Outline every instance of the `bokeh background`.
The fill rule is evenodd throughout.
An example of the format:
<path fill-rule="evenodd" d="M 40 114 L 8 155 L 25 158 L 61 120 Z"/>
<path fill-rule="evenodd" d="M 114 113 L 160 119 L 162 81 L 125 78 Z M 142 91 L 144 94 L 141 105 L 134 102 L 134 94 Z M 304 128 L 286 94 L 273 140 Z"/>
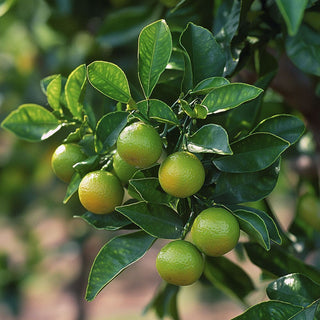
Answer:
<path fill-rule="evenodd" d="M 84 212 L 75 196 L 67 205 L 61 204 L 67 187 L 55 178 L 50 167 L 50 155 L 62 139 L 59 135 L 37 144 L 19 140 L 12 134 L 0 128 L 0 320 L 81 320 L 156 319 L 152 311 L 142 316 L 142 311 L 148 303 L 161 282 L 155 268 L 155 258 L 163 243 L 159 242 L 138 262 L 124 272 L 103 290 L 93 302 L 87 303 L 84 298 L 88 274 L 94 258 L 105 242 L 116 234 L 108 232 L 95 230 L 80 219 L 74 217 Z M 201 17 L 194 11 L 168 14 L 168 9 L 163 3 L 168 1 L 104 0 L 78 1 L 66 0 L 1 0 L 0 5 L 0 122 L 12 111 L 24 103 L 35 103 L 46 106 L 46 99 L 40 88 L 40 80 L 48 75 L 59 74 L 66 76 L 78 65 L 96 60 L 107 60 L 116 63 L 129 74 L 134 74 L 136 66 L 137 37 L 142 27 L 161 17 L 166 17 L 170 27 L 179 29 L 189 21 L 197 23 L 206 19 L 204 9 Z M 241 313 L 245 307 L 230 298 L 218 289 L 205 284 L 196 284 L 182 289 L 179 299 L 182 319 L 228 319 Z M 294 217 L 295 195 L 290 193 L 290 186 L 296 183 L 297 177 L 285 166 L 277 187 L 271 196 L 272 203 L 277 207 L 280 223 L 286 228 Z M 257 286 L 263 288 L 264 283 L 259 280 L 260 271 L 249 262 L 243 262 L 243 267 L 256 278 Z M 94 111 L 102 113 L 106 103 L 103 97 L 98 96 Z M 258 290 L 248 301 L 260 301 L 265 298 L 263 290 Z M 279 97 L 270 95 L 269 103 L 279 103 Z M 232 252 L 228 257 L 235 259 Z M 204 1 L 197 1 L 202 6 Z"/>

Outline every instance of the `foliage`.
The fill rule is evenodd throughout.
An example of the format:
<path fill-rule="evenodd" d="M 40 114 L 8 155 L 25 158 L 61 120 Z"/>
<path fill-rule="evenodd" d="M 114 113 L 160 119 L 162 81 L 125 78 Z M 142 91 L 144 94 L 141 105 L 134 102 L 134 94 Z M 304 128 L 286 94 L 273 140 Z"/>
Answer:
<path fill-rule="evenodd" d="M 319 317 L 319 297 L 320 272 L 317 267 L 306 264 L 304 260 L 318 236 L 311 226 L 296 218 L 288 231 L 282 228 L 268 203 L 268 197 L 277 184 L 283 161 L 293 154 L 300 152 L 298 142 L 301 137 L 308 138 L 301 114 L 290 112 L 281 101 L 279 109 L 273 101 L 278 96 L 269 88 L 277 72 L 277 61 L 266 47 L 271 47 L 275 56 L 284 50 L 293 63 L 305 73 L 319 76 L 317 51 L 320 39 L 308 14 L 319 15 L 317 1 L 215 1 L 211 11 L 203 10 L 204 0 L 196 4 L 183 0 L 173 8 L 165 10 L 159 2 L 154 10 L 151 5 L 139 5 L 113 12 L 101 28 L 98 41 L 117 47 L 138 38 L 136 72 L 121 67 L 113 61 L 97 60 L 77 67 L 65 78 L 61 73 L 47 77 L 40 82 L 48 103 L 45 107 L 35 104 L 24 104 L 9 114 L 2 122 L 2 127 L 28 141 L 39 142 L 60 133 L 64 143 L 78 143 L 86 152 L 88 158 L 74 165 L 75 173 L 66 191 L 65 204 L 76 193 L 81 179 L 89 172 L 100 169 L 111 170 L 118 136 L 124 127 L 138 120 L 153 126 L 161 135 L 167 155 L 184 149 L 196 154 L 203 164 L 206 172 L 206 179 L 201 190 L 186 200 L 170 196 L 160 188 L 158 177 L 159 164 L 136 172 L 127 185 L 131 200 L 116 208 L 116 212 L 103 216 L 87 212 L 80 217 L 97 229 L 130 231 L 107 242 L 95 259 L 89 277 L 86 298 L 90 301 L 121 272 L 143 256 L 157 238 L 170 239 L 185 239 L 197 214 L 208 207 L 223 206 L 235 215 L 246 240 L 238 244 L 238 254 L 243 249 L 251 261 L 273 280 L 266 289 L 270 300 L 253 306 L 235 319 L 313 319 Z M 203 278 L 243 302 L 255 288 L 249 274 L 226 257 L 207 258 Z M 177 305 L 178 287 L 167 285 L 160 290 L 147 308 L 154 309 L 160 318 L 167 316 L 179 320 Z M 319 191 L 314 181 L 306 183 L 302 177 L 297 189 L 298 196 L 306 185 L 316 195 Z M 257 76 L 254 84 L 239 81 L 248 69 Z M 109 105 L 108 109 L 96 106 L 96 96 Z M 263 204 L 259 209 L 252 202 Z"/>

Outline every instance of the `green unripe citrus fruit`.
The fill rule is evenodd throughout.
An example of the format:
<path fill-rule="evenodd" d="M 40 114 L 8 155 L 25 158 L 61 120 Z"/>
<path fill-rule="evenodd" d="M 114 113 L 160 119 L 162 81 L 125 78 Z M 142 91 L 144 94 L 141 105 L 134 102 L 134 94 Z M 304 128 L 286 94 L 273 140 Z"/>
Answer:
<path fill-rule="evenodd" d="M 239 223 L 232 213 L 223 208 L 214 207 L 203 210 L 196 218 L 191 229 L 191 233 L 192 241 L 198 249 L 208 256 L 220 256 L 228 252 L 234 248 L 239 240 L 240 232 Z"/>
<path fill-rule="evenodd" d="M 117 141 L 117 151 L 122 159 L 132 166 L 139 168 L 145 168 L 149 167 L 155 163 L 159 158 L 162 152 L 162 143 L 161 138 L 157 131 L 153 127 L 142 122 L 136 122 L 124 128 L 120 134 Z"/>
<path fill-rule="evenodd" d="M 119 179 L 123 184 L 127 184 L 129 180 L 138 169 L 129 164 L 121 158 L 117 151 L 113 157 L 113 168 L 115 173 Z"/>
<path fill-rule="evenodd" d="M 71 143 L 69 144 L 63 144 L 57 147 L 52 156 L 51 161 L 51 166 L 53 171 L 58 178 L 66 183 L 70 182 L 71 179 L 75 171 L 74 170 L 73 165 L 86 159 L 86 155 L 81 151 L 81 147 L 76 144 Z"/>
<path fill-rule="evenodd" d="M 81 204 L 89 211 L 96 214 L 105 214 L 110 213 L 114 211 L 115 207 L 121 205 L 123 198 L 124 194 L 124 190 L 118 178 L 111 173 L 106 171 L 99 170 L 88 173 L 84 177 L 80 183 L 78 191 Z"/>
<path fill-rule="evenodd" d="M 182 286 L 189 285 L 193 283 L 199 279 L 203 271 L 204 267 L 204 261 L 203 257 L 196 247 L 191 243 L 187 241 L 181 240 L 176 240 L 169 243 L 162 248 L 159 253 L 156 260 L 156 267 L 161 277 L 166 281 L 171 284 Z"/>
<path fill-rule="evenodd" d="M 181 198 L 185 198 L 190 196 L 194 194 L 200 190 L 203 185 L 205 178 L 205 171 L 203 166 L 200 160 L 193 154 L 189 152 L 181 151 L 182 152 L 177 152 L 170 155 L 164 160 L 159 169 L 159 180 L 160 184 L 164 191 L 173 196 Z"/>

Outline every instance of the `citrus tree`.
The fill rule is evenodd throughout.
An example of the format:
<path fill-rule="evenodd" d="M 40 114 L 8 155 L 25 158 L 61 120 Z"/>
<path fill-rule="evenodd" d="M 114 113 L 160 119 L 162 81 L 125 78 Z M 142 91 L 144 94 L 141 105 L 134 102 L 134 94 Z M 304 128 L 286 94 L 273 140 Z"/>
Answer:
<path fill-rule="evenodd" d="M 282 228 L 267 198 L 277 184 L 282 162 L 291 156 L 295 159 L 306 151 L 310 156 L 320 145 L 316 127 L 318 116 L 299 107 L 300 98 L 293 99 L 307 80 L 291 79 L 289 83 L 281 82 L 278 60 L 284 50 L 287 54 L 286 61 L 294 64 L 306 74 L 319 75 L 318 45 L 320 38 L 312 29 L 318 27 L 312 15 L 319 15 L 316 1 L 215 1 L 210 4 L 209 17 L 199 5 L 183 1 L 162 1 L 170 10 L 159 12 L 139 30 L 136 74 L 128 73 L 112 61 L 96 61 L 78 66 L 66 77 L 59 74 L 51 75 L 42 80 L 41 87 L 49 102 L 46 106 L 30 103 L 21 105 L 4 119 L 2 126 L 22 139 L 39 142 L 63 131 L 64 137 L 52 157 L 52 169 L 59 178 L 68 184 L 63 202 L 67 204 L 71 197 L 77 195 L 87 212 L 80 217 L 94 228 L 111 231 L 125 230 L 105 244 L 94 260 L 88 282 L 86 299 L 90 301 L 121 272 L 142 257 L 159 238 L 170 241 L 160 251 L 155 264 L 164 283 L 146 309 L 154 309 L 159 318 L 168 317 L 179 319 L 177 300 L 180 286 L 204 280 L 220 288 L 242 302 L 255 288 L 251 277 L 240 265 L 244 252 L 270 282 L 267 288 L 268 300 L 251 307 L 236 319 L 319 319 L 320 270 L 304 261 L 314 249 L 319 229 L 319 205 L 317 180 L 305 179 L 301 171 L 299 183 L 292 187 L 297 196 L 297 217 L 287 231 Z M 295 112 L 281 103 L 275 90 L 281 92 L 285 100 L 298 108 Z M 144 21 L 141 16 L 126 20 L 128 31 L 138 21 Z M 223 255 L 232 250 L 240 258 L 237 264 Z M 95 97 L 102 98 L 107 108 L 95 104 Z M 114 36 L 106 26 L 104 40 Z M 125 19 L 124 10 L 112 22 Z M 197 18 L 192 18 L 193 12 L 201 12 Z M 309 125 L 306 132 L 304 121 Z"/>

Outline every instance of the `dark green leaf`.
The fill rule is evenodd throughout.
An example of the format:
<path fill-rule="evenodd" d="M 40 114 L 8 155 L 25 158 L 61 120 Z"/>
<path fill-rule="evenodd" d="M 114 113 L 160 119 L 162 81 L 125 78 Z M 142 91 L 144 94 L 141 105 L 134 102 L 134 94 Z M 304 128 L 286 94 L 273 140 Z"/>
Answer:
<path fill-rule="evenodd" d="M 286 302 L 303 307 L 306 307 L 311 304 L 320 297 L 320 285 L 314 282 L 304 275 L 302 274 L 297 273 L 286 275 L 269 284 L 267 288 L 267 293 L 269 298 L 274 300 L 278 300 Z"/>
<path fill-rule="evenodd" d="M 302 308 L 288 303 L 277 301 L 267 301 L 258 304 L 250 308 L 242 314 L 232 319 L 233 320 L 273 320 L 287 320 L 302 310 Z"/>
<path fill-rule="evenodd" d="M 197 84 L 192 91 L 191 94 L 203 95 L 208 93 L 214 89 L 225 85 L 230 84 L 230 83 L 226 78 L 220 77 L 212 77 L 207 79 L 206 79 Z"/>
<path fill-rule="evenodd" d="M 230 295 L 238 298 L 243 302 L 244 297 L 254 290 L 254 285 L 251 279 L 245 271 L 240 267 L 225 257 L 206 257 L 206 261 L 204 273 L 207 279 L 215 286 Z"/>
<path fill-rule="evenodd" d="M 86 82 L 86 65 L 82 64 L 72 71 L 67 80 L 65 87 L 65 92 L 67 103 L 68 108 L 73 116 L 78 119 L 81 120 L 83 116 L 83 101 Z"/>
<path fill-rule="evenodd" d="M 275 187 L 278 177 L 280 168 L 279 161 L 276 162 L 266 169 L 258 172 L 248 173 L 221 173 L 218 178 L 216 187 L 212 195 L 213 199 L 218 203 L 231 204 L 235 204 L 247 202 L 257 201 L 267 196 Z"/>
<path fill-rule="evenodd" d="M 226 111 L 234 108 L 240 105 L 245 102 L 252 100 L 259 96 L 263 91 L 263 90 L 257 87 L 250 85 L 242 83 L 231 83 L 214 89 L 209 93 L 206 96 L 201 103 L 208 108 L 208 113 L 216 113 Z"/>
<path fill-rule="evenodd" d="M 187 138 L 187 147 L 190 152 L 199 153 L 214 153 L 219 154 L 228 155 L 232 154 L 232 150 L 230 148 L 228 137 L 227 133 L 221 126 L 213 124 L 208 124 L 203 126 L 193 134 Z"/>
<path fill-rule="evenodd" d="M 62 89 L 62 86 L 61 75 L 58 75 L 49 83 L 46 90 L 47 98 L 48 102 L 52 109 L 59 112 L 60 113 L 62 113 L 62 111 L 60 107 L 60 97 Z"/>
<path fill-rule="evenodd" d="M 320 315 L 320 309 L 319 311 L 320 302 L 320 298 L 313 303 L 299 312 L 291 318 L 289 319 L 292 320 L 318 320 Z"/>
<path fill-rule="evenodd" d="M 286 41 L 286 52 L 289 57 L 296 66 L 303 71 L 320 77 L 320 58 L 319 60 L 320 52 L 320 37 L 319 33 L 315 31 L 306 25 L 302 25 L 296 35 L 292 37 L 288 37 Z"/>
<path fill-rule="evenodd" d="M 213 162 L 218 169 L 224 172 L 239 173 L 260 171 L 270 166 L 289 146 L 288 142 L 272 134 L 266 133 L 254 133 L 230 145 L 233 151 L 233 154 L 214 159 Z"/>
<path fill-rule="evenodd" d="M 97 152 L 104 152 L 108 150 L 115 144 L 120 133 L 127 124 L 128 113 L 123 111 L 116 111 L 107 114 L 102 117 L 97 124 L 95 136 L 95 148 Z"/>
<path fill-rule="evenodd" d="M 288 29 L 288 33 L 292 36 L 296 34 L 298 30 L 303 17 L 304 11 L 308 3 L 308 0 L 276 0 L 276 2 L 281 13 L 286 23 Z"/>
<path fill-rule="evenodd" d="M 191 89 L 201 81 L 207 78 L 218 76 L 222 76 L 225 63 L 225 57 L 222 49 L 210 31 L 204 28 L 191 23 L 190 22 L 181 35 L 180 42 L 182 46 L 186 51 L 191 63 L 193 77 L 193 83 Z"/>
<path fill-rule="evenodd" d="M 81 175 L 77 173 L 75 173 L 72 177 L 72 178 L 68 186 L 65 196 L 63 200 L 63 203 L 66 204 L 72 196 L 73 195 L 78 191 L 78 188 L 82 179 Z"/>
<path fill-rule="evenodd" d="M 250 239 L 255 241 L 261 245 L 265 250 L 270 250 L 270 239 L 267 227 L 265 223 L 261 217 L 252 211 L 241 209 L 233 211 L 234 214 L 237 218 L 241 229 L 249 235 Z"/>
<path fill-rule="evenodd" d="M 273 134 L 287 141 L 291 144 L 293 144 L 298 141 L 298 140 L 302 135 L 304 131 L 305 127 L 303 122 L 298 118 L 291 115 L 283 114 L 281 115 L 276 115 L 272 117 L 266 119 L 259 123 L 259 124 L 254 130 L 254 132 L 268 132 Z"/>
<path fill-rule="evenodd" d="M 283 276 L 289 273 L 301 273 L 308 277 L 314 281 L 320 283 L 320 271 L 314 267 L 306 264 L 301 260 L 295 257 L 291 254 L 285 249 L 277 245 L 272 246 L 271 251 L 266 251 L 258 245 L 253 243 L 245 243 L 244 245 L 247 253 L 251 261 L 259 267 L 263 269 L 268 271 L 277 276 Z"/>
<path fill-rule="evenodd" d="M 29 141 L 39 141 L 44 140 L 48 138 L 57 132 L 62 126 L 58 119 L 50 112 L 46 109 L 39 105 L 33 104 L 24 104 L 17 109 L 12 112 L 5 118 L 1 124 L 2 127 L 12 132 L 20 138 Z"/>
<path fill-rule="evenodd" d="M 103 61 L 95 61 L 90 64 L 87 69 L 88 75 L 89 80 L 93 87 L 105 95 L 115 100 L 123 103 L 127 103 L 131 100 L 131 96 L 128 81 L 124 72 L 116 65 L 112 63 Z"/>
<path fill-rule="evenodd" d="M 86 298 L 89 302 L 94 299 L 98 293 L 122 271 L 130 265 L 142 257 L 151 246 L 156 239 L 142 231 L 138 232 L 132 233 L 119 236 L 112 239 L 102 248 L 96 257 L 90 272 L 86 294 Z"/>
<path fill-rule="evenodd" d="M 83 161 L 74 164 L 73 168 L 83 177 L 88 172 L 96 170 L 99 164 L 100 158 L 97 154 L 93 155 Z"/>
<path fill-rule="evenodd" d="M 244 206 L 234 206 L 230 208 L 234 211 L 237 211 L 238 209 L 243 210 L 254 213 L 255 214 L 259 216 L 264 222 L 266 226 L 271 240 L 278 244 L 282 244 L 282 240 L 278 229 L 273 219 L 267 214 L 263 211 L 255 208 Z"/>
<path fill-rule="evenodd" d="M 95 228 L 101 230 L 117 230 L 122 228 L 131 224 L 132 222 L 122 215 L 115 211 L 109 214 L 94 214 L 90 212 L 87 212 L 80 216 L 75 216 L 84 220 L 89 224 Z"/>
<path fill-rule="evenodd" d="M 117 211 L 124 215 L 146 232 L 158 238 L 173 239 L 177 239 L 181 237 L 183 229 L 183 224 L 180 218 L 176 212 L 172 209 L 165 205 L 153 204 L 151 203 L 141 202 L 131 204 L 122 206 L 116 208 Z"/>
<path fill-rule="evenodd" d="M 138 42 L 138 60 L 139 78 L 146 98 L 149 98 L 162 73 L 165 69 L 169 61 L 172 50 L 172 40 L 169 28 L 164 20 L 159 20 L 147 26 L 141 31 Z"/>
<path fill-rule="evenodd" d="M 165 317 L 172 317 L 173 320 L 179 320 L 178 310 L 177 305 L 177 298 L 180 287 L 170 284 L 166 283 L 159 291 L 145 309 L 144 313 L 150 310 L 150 309 L 154 309 L 158 317 L 162 319 Z"/>
<path fill-rule="evenodd" d="M 179 123 L 177 117 L 173 111 L 167 104 L 160 100 L 154 99 L 149 99 L 151 100 L 146 100 L 138 102 L 137 105 L 138 110 L 147 118 L 153 119 L 159 122 L 173 124 L 178 125 Z"/>
<path fill-rule="evenodd" d="M 131 179 L 129 182 L 129 187 L 128 192 L 133 196 L 135 195 L 131 193 L 131 188 L 133 188 L 135 193 L 136 191 L 139 195 L 138 201 L 139 200 L 143 200 L 147 202 L 162 204 L 166 204 L 168 205 L 172 199 L 172 197 L 166 193 L 164 193 L 161 189 L 158 178 L 152 177 L 149 178 L 135 179 Z"/>

